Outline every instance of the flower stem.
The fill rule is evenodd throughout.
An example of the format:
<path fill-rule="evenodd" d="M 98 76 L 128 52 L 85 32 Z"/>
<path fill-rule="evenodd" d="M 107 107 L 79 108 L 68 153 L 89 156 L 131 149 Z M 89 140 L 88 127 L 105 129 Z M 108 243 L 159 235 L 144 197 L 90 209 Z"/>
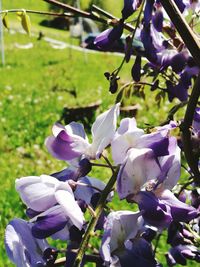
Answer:
<path fill-rule="evenodd" d="M 119 170 L 119 166 L 110 179 L 102 193 L 96 208 L 95 211 L 96 216 L 92 218 L 89 224 L 85 234 L 80 245 L 75 261 L 73 267 L 79 267 L 81 263 L 87 247 L 88 243 L 96 225 L 99 218 L 103 210 L 104 206 L 106 202 L 107 196 L 108 196 L 116 181 Z"/>

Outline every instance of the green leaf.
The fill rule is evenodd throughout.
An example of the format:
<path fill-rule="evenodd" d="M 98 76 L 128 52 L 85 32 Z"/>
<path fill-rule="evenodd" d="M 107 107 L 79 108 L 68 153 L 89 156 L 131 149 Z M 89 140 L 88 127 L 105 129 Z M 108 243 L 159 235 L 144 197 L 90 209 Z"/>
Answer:
<path fill-rule="evenodd" d="M 9 13 L 6 12 L 3 16 L 2 20 L 3 24 L 5 27 L 5 28 L 9 29 L 9 25 L 7 15 Z"/>
<path fill-rule="evenodd" d="M 31 31 L 31 25 L 30 18 L 26 13 L 25 11 L 24 11 L 21 17 L 21 23 L 24 30 L 30 35 Z"/>

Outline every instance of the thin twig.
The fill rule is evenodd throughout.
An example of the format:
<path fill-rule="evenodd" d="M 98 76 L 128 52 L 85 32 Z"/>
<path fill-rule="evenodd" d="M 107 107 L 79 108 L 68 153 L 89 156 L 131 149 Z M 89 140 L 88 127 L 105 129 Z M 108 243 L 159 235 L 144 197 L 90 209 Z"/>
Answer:
<path fill-rule="evenodd" d="M 110 167 L 110 168 L 112 171 L 113 174 L 115 171 L 112 165 L 108 159 L 107 157 L 102 154 L 102 156 L 107 163 Z"/>
<path fill-rule="evenodd" d="M 43 15 L 47 15 L 61 17 L 74 17 L 74 15 L 70 13 L 57 13 L 53 12 L 39 11 L 35 10 L 23 9 L 11 9 L 7 10 L 4 10 L 0 11 L 0 16 L 1 14 L 10 13 L 24 12 L 24 10 L 27 14 L 28 13 Z"/>
<path fill-rule="evenodd" d="M 191 177 L 192 180 L 189 181 L 182 186 L 177 194 L 177 197 L 181 196 L 180 195 L 187 187 L 188 186 L 193 183 L 193 179 L 192 178 L 194 177 Z"/>
<path fill-rule="evenodd" d="M 95 163 L 91 162 L 92 167 L 93 166 L 102 167 L 109 168 L 110 170 L 110 165 L 103 164 L 99 163 Z M 115 167 L 114 165 L 113 168 Z"/>
<path fill-rule="evenodd" d="M 91 188 L 96 190 L 101 193 L 102 191 L 102 190 L 94 186 L 80 182 L 79 181 L 75 183 L 77 184 L 75 185 L 78 185 Z"/>

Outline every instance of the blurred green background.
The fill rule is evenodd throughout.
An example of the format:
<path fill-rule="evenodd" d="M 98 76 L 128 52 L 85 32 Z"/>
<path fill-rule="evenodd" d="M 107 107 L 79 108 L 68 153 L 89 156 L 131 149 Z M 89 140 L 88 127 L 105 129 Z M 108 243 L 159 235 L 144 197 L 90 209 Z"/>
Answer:
<path fill-rule="evenodd" d="M 26 35 L 22 30 L 21 24 L 16 15 L 8 13 L 9 30 L 4 29 L 5 66 L 0 66 L 0 156 L 1 175 L 0 192 L 0 267 L 12 266 L 4 251 L 3 239 L 5 226 L 14 217 L 26 218 L 24 212 L 25 208 L 15 190 L 14 182 L 16 178 L 33 175 L 48 174 L 61 170 L 66 164 L 51 157 L 44 146 L 44 139 L 51 134 L 51 128 L 54 122 L 61 119 L 64 107 L 83 107 L 100 100 L 102 103 L 97 112 L 103 111 L 114 103 L 116 97 L 109 93 L 109 85 L 104 76 L 105 71 L 111 72 L 122 62 L 122 56 L 99 52 L 95 53 L 88 53 L 84 51 L 78 51 L 71 48 L 56 49 L 43 39 L 37 40 L 40 32 L 46 37 L 65 42 L 72 45 L 78 45 L 79 41 L 70 37 L 69 31 L 40 26 L 40 21 L 52 18 L 39 15 L 30 14 L 31 24 L 31 36 Z M 139 125 L 145 127 L 145 123 L 154 124 L 165 119 L 171 104 L 166 101 L 162 111 L 158 110 L 154 100 L 155 94 L 147 91 L 145 100 L 139 96 L 132 96 L 129 104 L 138 106 Z M 43 1 L 27 0 L 2 0 L 3 10 L 19 8 L 39 10 L 48 11 L 50 6 Z M 108 1 L 92 1 L 115 15 L 119 16 L 123 1 L 110 0 Z M 134 59 L 125 65 L 121 74 L 120 84 L 122 85 L 131 80 L 130 69 Z M 92 171 L 92 176 L 107 180 L 112 173 L 98 168 Z M 120 202 L 115 195 L 115 202 L 110 206 L 114 208 L 131 209 L 125 202 Z M 165 237 L 161 241 L 158 255 L 165 267 L 165 261 L 163 257 L 162 247 L 166 249 Z M 81 6 L 85 9 L 89 8 L 91 1 L 87 0 L 81 0 Z M 21 49 L 26 47 L 32 47 L 29 49 Z M 194 266 L 191 262 L 188 266 Z"/>

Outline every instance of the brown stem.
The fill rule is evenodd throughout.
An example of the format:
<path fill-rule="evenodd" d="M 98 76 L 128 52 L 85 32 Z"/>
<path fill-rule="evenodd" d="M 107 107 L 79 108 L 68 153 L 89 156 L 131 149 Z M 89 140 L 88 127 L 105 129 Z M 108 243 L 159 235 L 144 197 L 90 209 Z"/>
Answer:
<path fill-rule="evenodd" d="M 191 133 L 190 127 L 191 127 L 195 111 L 198 101 L 200 94 L 200 72 L 196 80 L 189 100 L 186 111 L 183 123 L 181 124 L 180 128 L 182 132 L 182 136 L 183 144 L 184 151 L 187 162 L 191 170 L 194 175 L 194 181 L 198 184 L 200 184 L 200 174 L 198 166 L 198 157 L 195 156 L 192 150 L 192 146 Z"/>
<path fill-rule="evenodd" d="M 64 9 L 65 10 L 70 12 L 77 16 L 88 18 L 96 21 L 99 22 L 106 24 L 108 24 L 108 20 L 95 15 L 94 13 L 90 13 L 71 6 L 67 4 L 65 4 L 55 0 L 42 0 L 48 3 Z M 101 10 L 101 14 L 103 14 L 108 17 L 109 14 L 110 19 L 115 19 L 113 20 L 117 21 L 117 22 L 121 20 L 115 17 L 111 14 L 99 8 Z M 124 23 L 124 28 L 131 32 L 135 29 L 134 28 L 132 25 Z M 110 24 L 112 25 L 112 21 Z"/>

